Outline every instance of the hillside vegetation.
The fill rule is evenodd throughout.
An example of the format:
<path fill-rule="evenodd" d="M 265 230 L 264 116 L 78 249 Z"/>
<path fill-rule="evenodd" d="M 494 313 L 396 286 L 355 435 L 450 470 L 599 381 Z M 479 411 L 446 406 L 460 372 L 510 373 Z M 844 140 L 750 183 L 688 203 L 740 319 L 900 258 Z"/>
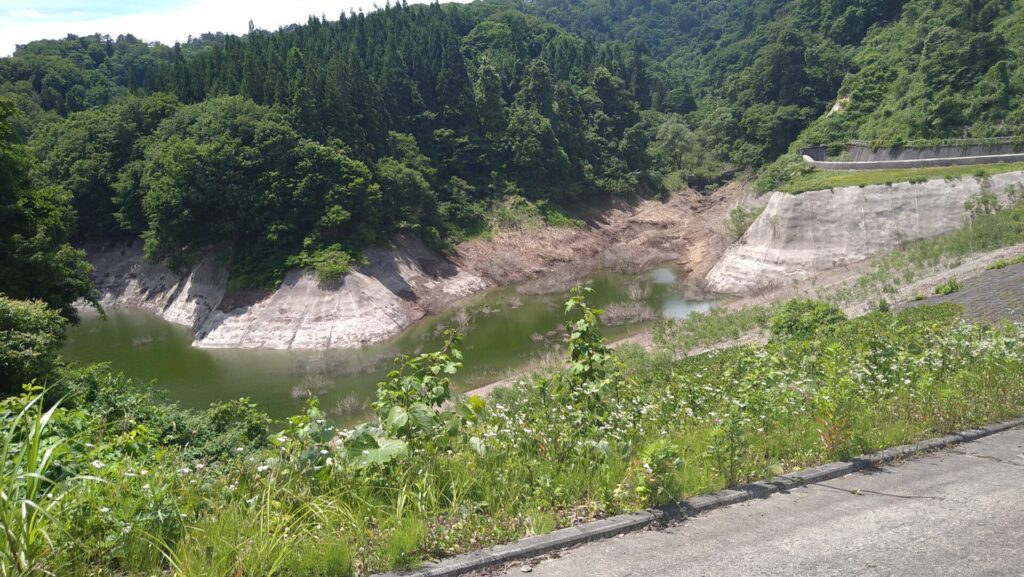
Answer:
<path fill-rule="evenodd" d="M 769 167 L 762 182 L 769 188 L 788 179 L 799 167 L 787 152 L 804 143 L 835 143 L 850 138 L 891 141 L 1016 133 L 1021 110 L 1020 13 L 1011 1 L 759 0 L 621 2 L 608 0 L 515 2 L 481 1 L 468 5 L 391 6 L 377 12 L 317 18 L 273 32 L 255 29 L 240 37 L 211 32 L 170 48 L 133 38 L 76 37 L 30 43 L 0 62 L 0 94 L 17 104 L 16 133 L 29 142 L 39 162 L 33 176 L 39 187 L 58 186 L 71 195 L 77 216 L 76 239 L 143 235 L 149 256 L 182 266 L 215 249 L 231 262 L 237 286 L 273 285 L 290 266 L 317 267 L 327 276 L 343 274 L 367 246 L 387 243 L 397 231 L 413 231 L 440 248 L 485 228 L 491 203 L 513 196 L 565 205 L 590 202 L 600 196 L 650 194 L 681 186 L 717 182 L 732 169 Z"/>
<path fill-rule="evenodd" d="M 32 43 L 0 63 L 0 92 L 13 97 L 26 114 L 19 125 L 40 159 L 35 178 L 73 190 L 82 238 L 102 238 L 122 234 L 143 235 L 150 257 L 185 265 L 212 249 L 227 255 L 237 274 L 257 285 L 272 283 L 286 266 L 328 262 L 340 270 L 368 246 L 387 243 L 397 231 L 412 231 L 438 246 L 480 228 L 489 202 L 518 194 L 534 200 L 579 201 L 599 195 L 653 190 L 641 105 L 662 87 L 629 79 L 646 77 L 651 60 L 625 44 L 593 44 L 522 13 L 494 6 L 394 6 L 390 9 L 328 21 L 312 18 L 307 24 L 271 32 L 253 30 L 243 38 L 212 34 L 173 49 L 144 44 L 128 36 L 114 40 L 94 37 Z"/>
<path fill-rule="evenodd" d="M 936 2 L 911 0 L 905 4 L 901 17 L 891 25 L 875 27 L 853 55 L 854 69 L 845 77 L 835 97 L 835 107 L 814 121 L 791 145 L 791 154 L 784 156 L 765 172 L 761 187 L 770 189 L 801 171 L 800 160 L 795 153 L 801 146 L 821 144 L 835 145 L 854 139 L 895 147 L 944 139 L 1020 135 L 1024 118 L 1024 69 L 1020 68 L 1024 57 L 1024 15 L 1019 2 L 1011 0 L 967 1 L 945 0 Z"/>

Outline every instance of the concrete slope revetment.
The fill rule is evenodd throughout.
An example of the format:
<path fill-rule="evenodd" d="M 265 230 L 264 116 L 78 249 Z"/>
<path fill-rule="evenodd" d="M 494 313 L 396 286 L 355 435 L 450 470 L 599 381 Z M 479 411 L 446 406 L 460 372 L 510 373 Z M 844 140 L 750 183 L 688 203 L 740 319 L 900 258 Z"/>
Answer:
<path fill-rule="evenodd" d="M 898 248 L 901 244 L 948 233 L 962 226 L 967 212 L 965 202 L 986 190 L 991 191 L 1004 203 L 1010 191 L 1024 183 L 1024 171 L 994 175 L 984 180 L 974 177 L 946 180 L 839 188 L 803 193 L 798 196 L 774 191 L 764 211 L 739 240 L 730 247 L 706 276 L 707 288 L 718 293 L 744 295 L 780 288 L 792 283 L 805 281 L 829 270 L 862 261 L 876 254 Z"/>

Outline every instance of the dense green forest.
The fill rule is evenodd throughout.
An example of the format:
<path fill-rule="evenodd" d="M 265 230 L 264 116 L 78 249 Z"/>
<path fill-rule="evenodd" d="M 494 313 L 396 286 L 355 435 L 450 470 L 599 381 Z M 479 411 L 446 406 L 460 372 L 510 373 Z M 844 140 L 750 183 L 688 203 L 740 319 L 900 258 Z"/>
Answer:
<path fill-rule="evenodd" d="M 180 267 L 215 249 L 231 261 L 236 285 L 271 285 L 291 265 L 315 267 L 325 276 L 342 275 L 367 246 L 386 243 L 400 230 L 416 234 L 440 248 L 482 229 L 490 204 L 514 195 L 565 206 L 607 195 L 651 194 L 718 178 L 737 169 L 766 170 L 765 186 L 776 185 L 795 169 L 793 151 L 801 144 L 836 143 L 852 138 L 901 142 L 915 139 L 1016 134 L 1023 111 L 1024 77 L 1020 68 L 1024 12 L 1011 0 L 795 0 L 513 1 L 481 0 L 468 5 L 393 5 L 372 13 L 316 18 L 272 32 L 255 29 L 240 37 L 210 32 L 172 48 L 134 38 L 78 37 L 29 43 L 0 61 L 0 96 L 16 104 L 12 136 L 26 142 L 34 159 L 33 188 L 53 187 L 73 199 L 73 241 L 142 235 L 149 256 Z"/>
<path fill-rule="evenodd" d="M 439 245 L 481 226 L 480 210 L 491 200 L 514 195 L 565 202 L 607 192 L 628 193 L 649 188 L 646 128 L 638 102 L 649 100 L 652 87 L 634 82 L 652 62 L 628 45 L 591 43 L 519 12 L 490 6 L 391 6 L 370 16 L 356 15 L 329 22 L 317 19 L 273 33 L 254 30 L 243 38 L 213 34 L 175 48 L 149 47 L 128 36 L 113 40 L 95 37 L 31 43 L 0 64 L 4 88 L 24 111 L 21 127 L 38 156 L 37 179 L 73 190 L 81 239 L 141 233 L 151 257 L 183 265 L 212 248 L 229 254 L 239 278 L 257 285 L 273 281 L 287 265 L 314 264 L 336 273 L 365 246 L 387 242 L 397 231 L 410 230 Z"/>

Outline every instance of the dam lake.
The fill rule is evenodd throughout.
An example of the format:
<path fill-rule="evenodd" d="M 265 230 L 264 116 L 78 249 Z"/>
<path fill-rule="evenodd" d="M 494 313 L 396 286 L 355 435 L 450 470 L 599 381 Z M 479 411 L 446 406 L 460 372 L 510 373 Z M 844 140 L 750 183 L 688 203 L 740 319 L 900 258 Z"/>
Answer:
<path fill-rule="evenodd" d="M 490 290 L 462 302 L 446 313 L 424 318 L 391 340 L 355 349 L 324 351 L 288 351 L 200 349 L 193 347 L 191 331 L 146 311 L 126 309 L 108 310 L 105 319 L 93 311 L 83 311 L 81 323 L 69 329 L 63 355 L 66 360 L 81 363 L 108 362 L 116 370 L 156 387 L 166 398 L 187 407 L 200 408 L 219 401 L 248 397 L 276 419 L 296 414 L 310 395 L 320 398 L 320 406 L 340 424 L 351 424 L 365 419 L 377 385 L 395 365 L 395 357 L 433 351 L 441 345 L 444 328 L 464 325 L 464 367 L 453 380 L 458 390 L 464 392 L 520 374 L 544 362 L 559 362 L 564 353 L 563 306 L 568 289 L 527 285 Z M 578 281 L 592 287 L 591 305 L 605 308 L 608 325 L 601 330 L 608 339 L 620 339 L 637 333 L 656 318 L 680 319 L 715 307 L 713 298 L 686 299 L 684 287 L 675 268 L 664 267 L 636 275 L 597 273 Z"/>

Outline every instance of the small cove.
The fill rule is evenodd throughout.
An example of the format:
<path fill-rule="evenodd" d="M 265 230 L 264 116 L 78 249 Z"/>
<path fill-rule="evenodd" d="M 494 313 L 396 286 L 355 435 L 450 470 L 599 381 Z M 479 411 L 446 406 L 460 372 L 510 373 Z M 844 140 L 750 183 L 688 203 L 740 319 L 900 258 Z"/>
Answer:
<path fill-rule="evenodd" d="M 542 358 L 562 354 L 565 291 L 539 295 L 528 286 L 493 289 L 468 299 L 444 314 L 427 317 L 389 341 L 354 349 L 326 351 L 214 350 L 193 348 L 191 331 L 145 311 L 125 309 L 107 311 L 106 320 L 93 312 L 84 312 L 81 324 L 69 330 L 63 358 L 80 363 L 109 362 L 114 369 L 145 382 L 154 382 L 167 398 L 188 407 L 204 407 L 214 402 L 247 397 L 277 419 L 298 413 L 309 394 L 319 398 L 323 409 L 340 423 L 352 423 L 365 417 L 377 383 L 393 368 L 395 356 L 433 350 L 441 344 L 444 329 L 465 323 L 464 368 L 455 379 L 459 391 L 466 391 L 512 376 Z M 634 335 L 655 318 L 680 318 L 715 307 L 714 299 L 688 299 L 676 269 L 663 267 L 639 274 L 595 273 L 582 280 L 593 289 L 591 304 L 608 309 L 607 318 L 616 325 L 601 329 L 610 340 Z"/>

